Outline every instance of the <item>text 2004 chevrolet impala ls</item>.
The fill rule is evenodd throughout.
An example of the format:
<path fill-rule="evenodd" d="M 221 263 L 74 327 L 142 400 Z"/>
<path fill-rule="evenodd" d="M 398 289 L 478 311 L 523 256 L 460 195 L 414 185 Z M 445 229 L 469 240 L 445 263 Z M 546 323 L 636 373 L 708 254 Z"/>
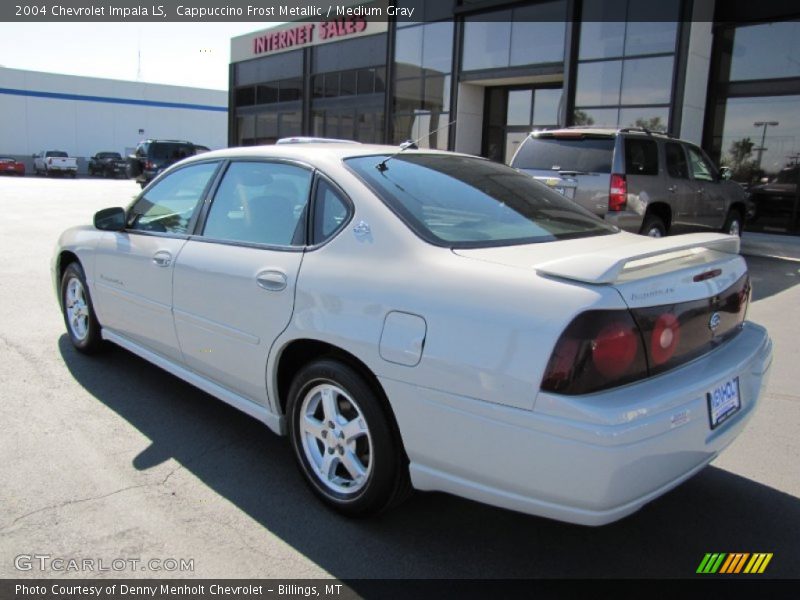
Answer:
<path fill-rule="evenodd" d="M 288 433 L 299 466 L 312 490 L 328 504 L 347 514 L 364 514 L 395 504 L 412 488 L 442 491 L 531 514 L 590 525 L 605 524 L 630 514 L 703 468 L 739 434 L 756 407 L 772 358 L 771 340 L 764 328 L 745 320 L 751 287 L 737 237 L 708 233 L 652 239 L 621 232 L 526 175 L 487 160 L 450 153 L 354 144 L 314 143 L 228 149 L 191 158 L 171 167 L 128 207 L 99 211 L 92 226 L 72 228 L 61 235 L 52 268 L 69 335 L 76 349 L 91 353 L 110 340 L 257 418 L 278 434 Z"/>

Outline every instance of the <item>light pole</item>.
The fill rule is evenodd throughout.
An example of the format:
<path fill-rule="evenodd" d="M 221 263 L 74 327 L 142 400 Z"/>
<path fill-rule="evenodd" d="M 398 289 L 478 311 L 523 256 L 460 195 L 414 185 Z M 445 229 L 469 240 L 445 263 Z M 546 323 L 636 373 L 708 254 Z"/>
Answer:
<path fill-rule="evenodd" d="M 766 149 L 765 144 L 766 133 L 767 127 L 772 126 L 774 127 L 779 125 L 779 122 L 775 121 L 761 121 L 753 123 L 755 127 L 763 127 L 762 132 L 761 144 L 759 148 L 757 148 L 758 153 L 757 162 L 757 170 L 760 171 L 762 161 L 763 153 Z"/>

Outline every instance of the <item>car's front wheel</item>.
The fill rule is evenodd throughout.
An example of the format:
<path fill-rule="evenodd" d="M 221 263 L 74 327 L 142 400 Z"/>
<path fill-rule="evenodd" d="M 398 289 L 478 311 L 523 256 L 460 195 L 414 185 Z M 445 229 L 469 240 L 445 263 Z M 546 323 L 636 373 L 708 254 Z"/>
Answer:
<path fill-rule="evenodd" d="M 102 346 L 102 340 L 100 332 L 100 326 L 96 318 L 86 282 L 83 270 L 77 261 L 69 264 L 65 270 L 61 283 L 61 292 L 62 310 L 68 333 L 72 343 L 76 349 L 87 354 L 97 352 Z"/>
<path fill-rule="evenodd" d="M 289 434 L 295 457 L 306 480 L 314 492 L 329 505 L 348 516 L 360 516 L 377 512 L 402 500 L 409 490 L 407 462 L 397 435 L 392 431 L 387 408 L 370 385 L 355 369 L 337 359 L 327 358 L 310 363 L 295 376 L 289 392 L 287 412 L 290 420 Z"/>

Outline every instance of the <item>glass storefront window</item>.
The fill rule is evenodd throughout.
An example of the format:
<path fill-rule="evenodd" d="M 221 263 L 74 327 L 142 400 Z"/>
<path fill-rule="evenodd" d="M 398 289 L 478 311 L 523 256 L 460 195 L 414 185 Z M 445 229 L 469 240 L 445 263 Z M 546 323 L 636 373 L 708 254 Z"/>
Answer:
<path fill-rule="evenodd" d="M 423 32 L 422 57 L 422 66 L 427 69 L 441 73 L 449 73 L 451 70 L 452 61 L 454 26 L 452 22 L 447 22 L 431 23 L 421 28 Z"/>
<path fill-rule="evenodd" d="M 536 89 L 534 95 L 533 120 L 532 124 L 534 127 L 549 126 L 556 126 L 559 122 L 559 110 L 562 102 L 563 90 L 559 89 Z"/>
<path fill-rule="evenodd" d="M 235 93 L 235 101 L 237 106 L 247 106 L 254 105 L 256 101 L 256 89 L 253 85 L 248 87 L 242 88 L 237 89 Z"/>
<path fill-rule="evenodd" d="M 666 131 L 668 122 L 669 109 L 665 107 L 661 108 L 655 107 L 643 107 L 641 108 L 621 108 L 619 114 L 618 125 L 621 127 L 640 127 L 655 131 Z"/>
<path fill-rule="evenodd" d="M 603 62 L 592 62 L 579 64 L 577 74 L 577 81 L 575 99 L 576 106 L 609 105 L 619 104 L 620 96 L 620 88 L 622 69 L 622 61 L 605 61 Z"/>
<path fill-rule="evenodd" d="M 646 3 L 633 0 L 584 0 L 582 5 L 575 100 L 575 110 L 572 116 L 573 125 L 615 126 L 638 126 L 667 131 L 669 124 L 669 105 L 672 99 L 673 76 L 680 10 L 680 0 L 666 0 L 656 3 Z"/>
<path fill-rule="evenodd" d="M 463 70 L 472 70 L 507 67 L 541 63 L 563 62 L 565 45 L 566 0 L 558 0 L 480 15 L 466 18 L 464 33 Z"/>
<path fill-rule="evenodd" d="M 740 27 L 735 30 L 731 60 L 730 81 L 796 77 L 800 77 L 800 21 L 786 21 Z"/>
<path fill-rule="evenodd" d="M 624 60 L 620 104 L 669 104 L 672 82 L 673 56 L 663 57 Z"/>
<path fill-rule="evenodd" d="M 510 90 L 508 94 L 506 125 L 526 125 L 530 124 L 533 95 L 532 90 Z"/>
<path fill-rule="evenodd" d="M 509 63 L 509 44 L 511 36 L 511 11 L 502 11 L 508 17 L 504 20 L 487 22 L 478 20 L 467 20 L 464 27 L 463 62 L 462 66 L 464 71 L 494 68 L 508 67 Z"/>
<path fill-rule="evenodd" d="M 580 44 L 579 59 L 596 59 L 623 56 L 625 33 L 625 22 L 603 22 L 584 21 L 580 25 Z"/>

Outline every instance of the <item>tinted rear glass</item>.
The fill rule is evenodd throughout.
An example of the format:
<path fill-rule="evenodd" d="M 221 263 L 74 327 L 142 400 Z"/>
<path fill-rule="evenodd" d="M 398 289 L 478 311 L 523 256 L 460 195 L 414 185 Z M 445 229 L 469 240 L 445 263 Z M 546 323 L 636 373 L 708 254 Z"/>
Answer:
<path fill-rule="evenodd" d="M 509 167 L 483 159 L 451 155 L 404 154 L 395 156 L 386 162 L 384 171 L 376 167 L 386 156 L 367 156 L 347 159 L 346 164 L 410 227 L 422 238 L 434 244 L 452 247 L 480 247 L 542 242 L 612 233 L 617 230 L 534 179 Z"/>
<path fill-rule="evenodd" d="M 626 174 L 635 175 L 658 175 L 658 152 L 656 142 L 651 140 L 627 138 L 625 140 L 625 152 Z"/>
<path fill-rule="evenodd" d="M 155 159 L 165 159 L 176 160 L 194 155 L 194 148 L 191 144 L 171 143 L 151 143 L 148 152 L 149 157 Z"/>
<path fill-rule="evenodd" d="M 610 173 L 612 162 L 614 143 L 614 138 L 581 138 L 571 139 L 537 138 L 529 137 L 522 145 L 513 160 L 511 165 L 515 168 L 536 170 L 573 171 L 596 173 Z"/>
<path fill-rule="evenodd" d="M 45 156 L 48 157 L 60 157 L 64 158 L 69 157 L 67 153 L 63 151 L 48 151 Z"/>
<path fill-rule="evenodd" d="M 120 159 L 121 157 L 120 153 L 108 152 L 98 153 L 98 158 L 103 159 Z"/>

